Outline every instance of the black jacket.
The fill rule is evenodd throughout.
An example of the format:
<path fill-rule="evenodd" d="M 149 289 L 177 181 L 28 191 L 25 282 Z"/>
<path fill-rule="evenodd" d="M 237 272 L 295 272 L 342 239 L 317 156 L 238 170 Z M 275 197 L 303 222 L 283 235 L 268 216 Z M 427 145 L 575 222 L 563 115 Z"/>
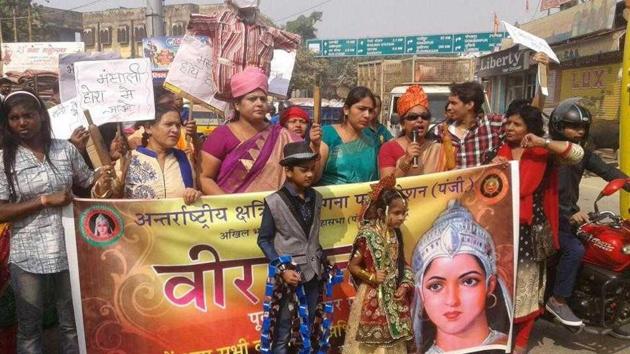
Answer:
<path fill-rule="evenodd" d="M 584 156 L 581 162 L 575 165 L 562 165 L 558 167 L 559 185 L 560 218 L 564 217 L 568 219 L 580 209 L 577 203 L 579 199 L 579 189 L 584 170 L 587 170 L 608 181 L 620 178 L 629 178 L 625 174 L 616 168 L 609 165 L 605 162 L 597 155 L 591 151 L 585 149 Z M 626 185 L 626 190 L 629 190 L 628 185 Z"/>

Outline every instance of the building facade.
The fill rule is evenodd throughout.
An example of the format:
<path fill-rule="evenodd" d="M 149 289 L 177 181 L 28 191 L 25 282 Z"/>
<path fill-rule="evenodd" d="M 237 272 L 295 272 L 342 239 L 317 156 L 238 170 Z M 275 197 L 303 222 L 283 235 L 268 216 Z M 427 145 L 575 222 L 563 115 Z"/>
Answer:
<path fill-rule="evenodd" d="M 144 8 L 120 8 L 101 11 L 83 13 L 83 24 L 82 39 L 85 43 L 86 51 L 91 52 L 97 51 L 110 52 L 119 52 L 122 58 L 142 57 L 142 39 L 147 37 L 146 17 Z M 191 14 L 196 13 L 209 14 L 226 5 L 220 4 L 207 5 L 185 4 L 164 6 L 164 27 L 166 36 L 180 36 L 185 34 L 187 24 Z"/>
<path fill-rule="evenodd" d="M 622 17 L 623 3 L 617 3 L 613 0 L 595 0 L 577 5 L 554 14 L 519 26 L 524 30 L 547 40 L 560 60 L 560 64 L 552 62 L 549 68 L 548 81 L 549 94 L 544 102 L 547 113 L 562 100 L 572 97 L 582 97 L 596 120 L 617 121 L 619 117 L 619 109 L 621 90 L 621 73 L 623 57 L 623 37 L 625 33 L 625 21 Z M 483 80 L 489 93 L 490 104 L 493 111 L 502 113 L 513 99 L 533 97 L 537 79 L 537 65 L 529 65 L 529 59 L 533 53 L 526 48 L 512 47 L 511 41 L 505 41 L 502 47 L 508 49 L 481 57 L 477 66 L 477 76 Z M 508 59 L 508 51 L 516 58 L 516 52 L 524 52 L 524 63 L 511 65 Z"/>

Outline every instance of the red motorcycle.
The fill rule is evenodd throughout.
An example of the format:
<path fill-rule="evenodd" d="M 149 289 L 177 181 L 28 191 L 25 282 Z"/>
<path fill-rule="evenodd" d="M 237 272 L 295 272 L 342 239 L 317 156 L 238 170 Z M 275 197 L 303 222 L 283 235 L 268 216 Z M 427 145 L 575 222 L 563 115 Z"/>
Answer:
<path fill-rule="evenodd" d="M 594 203 L 594 212 L 589 213 L 590 222 L 582 225 L 577 229 L 577 235 L 585 245 L 585 254 L 572 297 L 567 299 L 569 304 L 576 315 L 584 320 L 585 325 L 583 329 L 589 332 L 601 334 L 609 334 L 619 338 L 630 339 L 630 221 L 610 211 L 600 211 L 597 205 L 598 201 L 605 196 L 610 196 L 624 187 L 626 183 L 630 183 L 630 179 L 617 179 L 608 183 L 599 194 Z"/>

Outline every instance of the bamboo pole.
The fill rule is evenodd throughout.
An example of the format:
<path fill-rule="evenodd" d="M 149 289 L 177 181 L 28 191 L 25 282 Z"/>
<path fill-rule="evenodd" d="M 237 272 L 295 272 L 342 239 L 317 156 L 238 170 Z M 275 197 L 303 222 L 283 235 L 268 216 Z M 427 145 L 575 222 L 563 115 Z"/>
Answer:
<path fill-rule="evenodd" d="M 105 145 L 104 140 L 102 136 L 98 127 L 94 124 L 89 110 L 84 110 L 84 114 L 89 125 L 88 130 L 90 137 L 86 146 L 86 150 L 94 168 L 96 168 L 107 165 L 111 165 L 111 158 L 109 153 L 109 149 Z"/>
<path fill-rule="evenodd" d="M 620 153 L 619 160 L 621 169 L 625 174 L 630 174 L 630 36 L 626 35 L 624 44 L 623 61 L 622 86 L 620 109 L 620 120 L 619 118 L 620 130 L 619 137 L 620 145 L 619 149 Z M 630 218 L 630 194 L 622 190 L 620 197 L 620 214 L 626 218 Z M 626 34 L 630 33 L 630 0 L 625 0 L 626 8 L 624 12 L 624 17 L 627 21 L 626 28 Z"/>
<path fill-rule="evenodd" d="M 316 85 L 313 89 L 313 123 L 316 124 L 321 124 L 321 96 L 320 87 Z"/>

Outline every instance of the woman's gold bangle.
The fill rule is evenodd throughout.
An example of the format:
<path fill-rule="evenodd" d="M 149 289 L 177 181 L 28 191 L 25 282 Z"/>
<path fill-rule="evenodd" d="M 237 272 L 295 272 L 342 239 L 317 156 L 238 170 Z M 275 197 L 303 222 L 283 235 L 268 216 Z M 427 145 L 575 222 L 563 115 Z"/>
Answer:
<path fill-rule="evenodd" d="M 359 277 L 363 279 L 362 280 L 370 282 L 373 282 L 375 278 L 375 275 L 363 269 L 360 269 L 359 272 Z"/>

